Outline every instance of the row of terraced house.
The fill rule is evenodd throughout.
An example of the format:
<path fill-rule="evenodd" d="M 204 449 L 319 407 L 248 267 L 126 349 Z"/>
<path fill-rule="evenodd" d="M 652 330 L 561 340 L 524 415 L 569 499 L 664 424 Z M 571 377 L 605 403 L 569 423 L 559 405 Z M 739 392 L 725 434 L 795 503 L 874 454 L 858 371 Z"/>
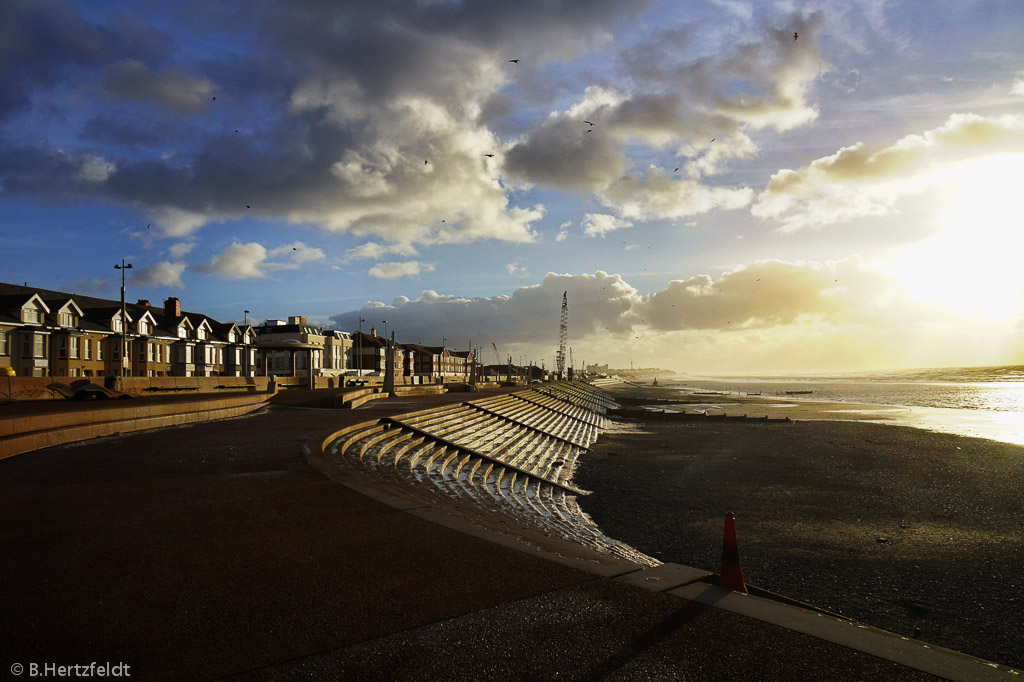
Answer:
<path fill-rule="evenodd" d="M 160 308 L 143 299 L 123 306 L 117 301 L 0 282 L 0 369 L 17 376 L 89 377 L 123 376 L 164 377 L 341 376 L 347 374 L 382 375 L 386 368 L 386 342 L 372 328 L 369 333 L 331 330 L 308 324 L 300 315 L 285 320 L 268 320 L 258 325 L 219 322 L 204 314 L 182 311 L 180 299 L 170 296 Z M 398 377 L 419 377 L 420 381 L 468 378 L 473 360 L 471 352 L 417 344 L 396 344 L 394 367 Z"/>

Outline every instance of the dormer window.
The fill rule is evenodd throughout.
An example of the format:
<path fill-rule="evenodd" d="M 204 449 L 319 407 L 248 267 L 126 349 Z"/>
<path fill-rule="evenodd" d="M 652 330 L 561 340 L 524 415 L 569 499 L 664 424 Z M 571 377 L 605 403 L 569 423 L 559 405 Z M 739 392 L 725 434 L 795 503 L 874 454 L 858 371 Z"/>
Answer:
<path fill-rule="evenodd" d="M 230 331 L 227 336 L 229 344 L 230 343 L 234 343 L 236 340 L 236 335 L 234 331 Z"/>
<path fill-rule="evenodd" d="M 59 326 L 64 327 L 70 327 L 74 326 L 74 317 L 72 313 L 68 312 L 58 312 L 58 322 Z"/>
<path fill-rule="evenodd" d="M 205 340 L 207 337 L 206 331 L 204 327 L 200 327 L 196 329 L 196 338 L 200 340 Z"/>
<path fill-rule="evenodd" d="M 113 318 L 112 323 L 112 330 L 115 332 L 121 332 L 123 327 L 121 319 L 119 318 Z"/>
<path fill-rule="evenodd" d="M 38 310 L 34 308 L 24 308 L 23 311 L 23 322 L 28 323 L 40 323 L 40 315 Z"/>
<path fill-rule="evenodd" d="M 149 335 L 151 332 L 151 326 L 148 321 L 143 320 L 138 323 L 138 331 L 140 335 Z"/>
<path fill-rule="evenodd" d="M 179 326 L 177 330 L 179 339 L 180 338 L 187 338 L 187 329 L 183 326 Z"/>

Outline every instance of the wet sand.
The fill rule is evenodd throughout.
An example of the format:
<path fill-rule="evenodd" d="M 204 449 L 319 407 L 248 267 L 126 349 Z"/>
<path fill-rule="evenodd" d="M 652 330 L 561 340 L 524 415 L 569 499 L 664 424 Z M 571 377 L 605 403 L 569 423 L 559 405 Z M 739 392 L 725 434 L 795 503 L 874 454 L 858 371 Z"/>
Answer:
<path fill-rule="evenodd" d="M 776 417 L 781 410 L 796 420 L 845 419 L 771 424 L 751 422 L 660 422 L 619 420 L 599 438 L 577 473 L 576 483 L 594 493 L 579 502 L 607 534 L 659 559 L 717 571 L 720 563 L 723 515 L 731 511 L 737 515 L 740 554 L 747 582 L 865 623 L 1021 669 L 1024 665 L 1024 499 L 1024 446 L 869 422 L 877 406 L 800 403 L 798 408 L 771 407 L 767 400 L 761 413 Z M 752 405 L 728 414 L 759 414 Z"/>

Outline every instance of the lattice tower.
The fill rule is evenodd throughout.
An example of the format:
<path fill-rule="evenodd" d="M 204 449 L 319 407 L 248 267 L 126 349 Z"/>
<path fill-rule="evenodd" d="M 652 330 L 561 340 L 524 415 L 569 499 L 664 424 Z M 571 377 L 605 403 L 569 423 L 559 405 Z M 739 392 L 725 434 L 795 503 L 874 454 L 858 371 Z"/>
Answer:
<path fill-rule="evenodd" d="M 561 310 L 561 317 L 559 337 L 559 346 L 556 357 L 557 373 L 562 376 L 565 368 L 567 335 L 568 308 L 567 299 L 567 291 L 563 293 L 563 298 Z"/>

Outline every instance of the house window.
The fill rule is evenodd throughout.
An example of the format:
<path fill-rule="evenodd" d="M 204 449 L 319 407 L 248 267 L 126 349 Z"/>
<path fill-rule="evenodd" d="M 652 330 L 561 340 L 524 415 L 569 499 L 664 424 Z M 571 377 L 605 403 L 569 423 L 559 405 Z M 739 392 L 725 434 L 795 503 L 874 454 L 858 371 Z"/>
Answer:
<path fill-rule="evenodd" d="M 103 344 L 102 340 L 98 340 L 96 344 L 96 359 L 101 362 L 104 358 Z"/>
<path fill-rule="evenodd" d="M 60 312 L 58 315 L 58 322 L 59 326 L 66 327 L 70 327 L 74 325 L 74 321 L 73 316 L 70 312 Z"/>
<path fill-rule="evenodd" d="M 23 311 L 23 321 L 26 323 L 39 323 L 40 319 L 39 311 L 34 308 L 24 308 Z"/>
<path fill-rule="evenodd" d="M 179 339 L 180 338 L 187 338 L 187 329 L 183 326 L 179 326 L 177 330 Z"/>
<path fill-rule="evenodd" d="M 67 338 L 62 336 L 59 340 L 58 359 L 65 359 L 67 356 Z"/>
<path fill-rule="evenodd" d="M 8 355 L 8 338 L 6 332 L 0 331 L 0 355 Z"/>
<path fill-rule="evenodd" d="M 46 357 L 45 346 L 45 337 L 41 334 L 33 334 L 34 342 L 34 357 L 41 358 Z"/>
<path fill-rule="evenodd" d="M 207 338 L 207 334 L 205 328 L 199 327 L 196 331 L 196 338 L 200 340 L 204 340 Z"/>
<path fill-rule="evenodd" d="M 92 340 L 88 338 L 84 338 L 82 346 L 83 354 L 82 356 L 84 360 L 92 360 Z"/>
<path fill-rule="evenodd" d="M 77 368 L 70 368 L 69 371 L 69 376 L 74 377 L 78 377 L 79 375 L 79 369 Z"/>
<path fill-rule="evenodd" d="M 138 329 L 140 335 L 149 335 L 150 331 L 150 324 L 144 320 L 139 322 Z"/>
<path fill-rule="evenodd" d="M 185 346 L 185 362 L 189 364 L 193 362 L 193 346 Z"/>
<path fill-rule="evenodd" d="M 79 359 L 79 345 L 80 341 L 79 337 L 70 337 L 69 342 L 69 346 L 70 352 L 69 357 L 73 359 Z"/>
<path fill-rule="evenodd" d="M 155 344 L 155 362 L 163 362 L 163 346 L 159 344 Z"/>
<path fill-rule="evenodd" d="M 228 341 L 233 344 L 236 340 L 236 335 L 234 331 L 230 331 L 228 334 Z"/>

